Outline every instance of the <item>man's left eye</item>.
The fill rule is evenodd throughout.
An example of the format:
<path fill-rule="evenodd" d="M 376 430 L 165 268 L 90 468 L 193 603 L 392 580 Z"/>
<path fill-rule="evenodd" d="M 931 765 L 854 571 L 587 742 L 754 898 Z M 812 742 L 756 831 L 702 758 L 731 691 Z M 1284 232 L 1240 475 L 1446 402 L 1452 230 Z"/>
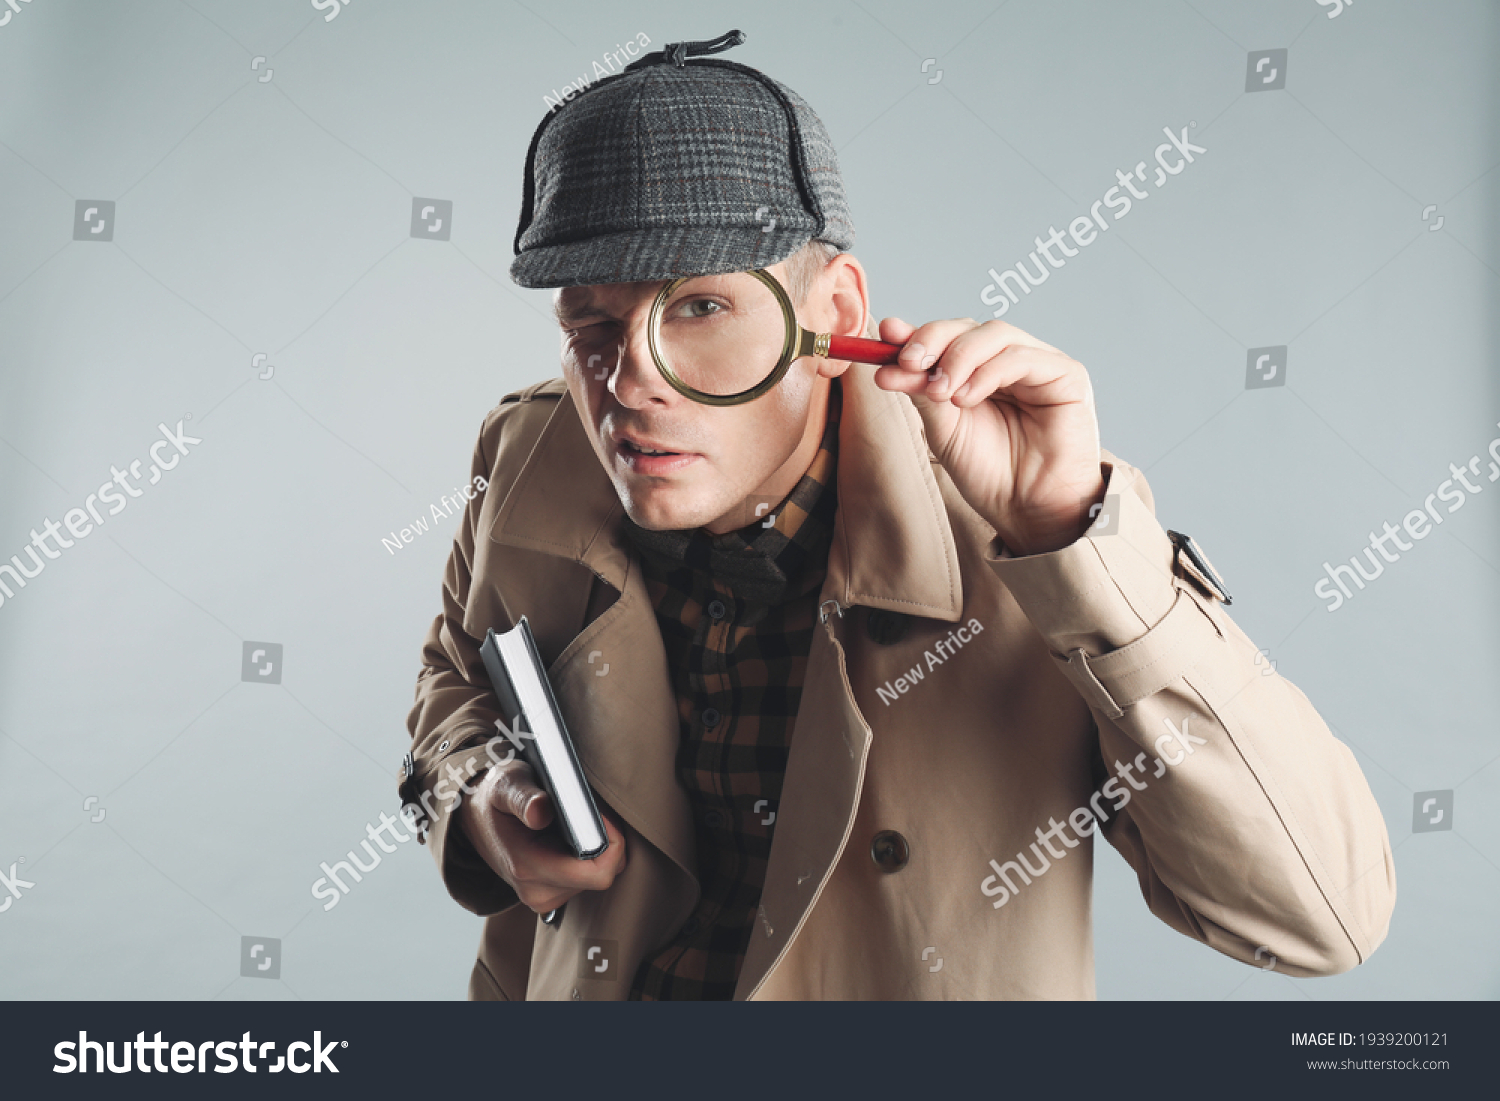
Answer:
<path fill-rule="evenodd" d="M 679 316 L 696 317 L 710 316 L 715 313 L 722 312 L 723 308 L 720 304 L 709 299 L 697 298 L 699 299 L 691 299 L 678 305 Z"/>

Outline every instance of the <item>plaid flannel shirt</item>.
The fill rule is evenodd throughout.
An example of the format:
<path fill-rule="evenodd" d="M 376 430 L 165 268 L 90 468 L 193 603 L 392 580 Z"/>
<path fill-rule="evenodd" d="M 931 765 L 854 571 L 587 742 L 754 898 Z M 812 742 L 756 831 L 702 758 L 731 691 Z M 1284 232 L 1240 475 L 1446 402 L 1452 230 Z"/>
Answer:
<path fill-rule="evenodd" d="M 835 475 L 841 393 L 837 380 L 830 389 L 828 417 L 820 449 L 768 528 L 762 522 L 716 537 L 702 530 L 650 532 L 625 519 L 626 532 L 638 550 L 672 673 L 682 729 L 676 768 L 694 813 L 700 898 L 697 908 L 669 943 L 641 961 L 629 997 L 643 1000 L 732 999 L 755 920 L 771 846 L 776 812 L 801 693 L 836 511 Z"/>

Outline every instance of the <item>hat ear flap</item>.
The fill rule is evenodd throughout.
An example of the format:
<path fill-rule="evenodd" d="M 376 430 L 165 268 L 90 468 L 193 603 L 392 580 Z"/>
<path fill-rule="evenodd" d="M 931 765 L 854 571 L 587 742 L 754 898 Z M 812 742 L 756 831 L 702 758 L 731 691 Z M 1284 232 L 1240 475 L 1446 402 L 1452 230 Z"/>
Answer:
<path fill-rule="evenodd" d="M 513 251 L 519 257 L 521 250 L 521 237 L 533 222 L 535 213 L 535 158 L 543 133 L 546 128 L 561 111 L 565 103 L 551 107 L 534 132 L 528 150 L 524 168 L 523 195 L 517 230 L 513 242 Z M 647 55 L 620 72 L 598 80 L 581 94 L 592 92 L 609 83 L 623 78 L 628 71 L 652 55 Z"/>
<path fill-rule="evenodd" d="M 514 252 L 519 257 L 521 250 L 520 239 L 534 219 L 535 181 L 534 173 L 536 152 L 543 132 L 558 112 L 552 109 L 543 119 L 534 132 L 526 157 L 524 171 L 523 195 L 517 229 L 513 243 Z"/>

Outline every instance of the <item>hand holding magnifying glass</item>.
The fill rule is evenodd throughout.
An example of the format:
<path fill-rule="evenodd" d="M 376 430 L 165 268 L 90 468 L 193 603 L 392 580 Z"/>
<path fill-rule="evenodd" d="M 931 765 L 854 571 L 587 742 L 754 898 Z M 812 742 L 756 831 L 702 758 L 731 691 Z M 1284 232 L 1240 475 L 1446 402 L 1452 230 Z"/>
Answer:
<path fill-rule="evenodd" d="M 916 337 L 939 355 L 921 355 L 920 364 L 952 363 L 951 377 L 909 378 L 883 387 L 902 390 L 915 398 L 931 448 L 965 498 L 1016 553 L 1035 553 L 1067 545 L 1088 525 L 1087 506 L 1103 497 L 1104 485 L 1091 388 L 1083 367 L 1049 345 L 996 321 L 980 327 L 971 320 L 935 322 L 916 330 L 890 317 L 881 326 L 887 336 L 908 335 L 904 343 L 808 332 L 798 324 L 792 302 L 775 278 L 763 270 L 675 279 L 664 285 L 653 302 L 646 332 L 651 355 L 665 381 L 689 399 L 712 406 L 733 406 L 754 400 L 776 386 L 796 359 L 808 355 L 884 366 L 893 365 Z M 1004 401 L 987 400 L 1004 392 Z M 917 399 L 930 386 L 930 397 Z"/>

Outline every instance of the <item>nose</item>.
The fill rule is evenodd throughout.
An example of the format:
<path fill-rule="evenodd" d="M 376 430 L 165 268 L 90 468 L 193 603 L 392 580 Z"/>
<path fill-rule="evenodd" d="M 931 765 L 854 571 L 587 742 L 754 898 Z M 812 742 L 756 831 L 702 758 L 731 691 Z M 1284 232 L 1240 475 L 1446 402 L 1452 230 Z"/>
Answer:
<path fill-rule="evenodd" d="M 648 342 L 648 310 L 642 309 L 631 314 L 622 339 L 616 350 L 617 358 L 607 382 L 608 390 L 622 406 L 633 409 L 641 409 L 653 405 L 673 405 L 682 398 L 667 382 L 655 365 Z"/>

